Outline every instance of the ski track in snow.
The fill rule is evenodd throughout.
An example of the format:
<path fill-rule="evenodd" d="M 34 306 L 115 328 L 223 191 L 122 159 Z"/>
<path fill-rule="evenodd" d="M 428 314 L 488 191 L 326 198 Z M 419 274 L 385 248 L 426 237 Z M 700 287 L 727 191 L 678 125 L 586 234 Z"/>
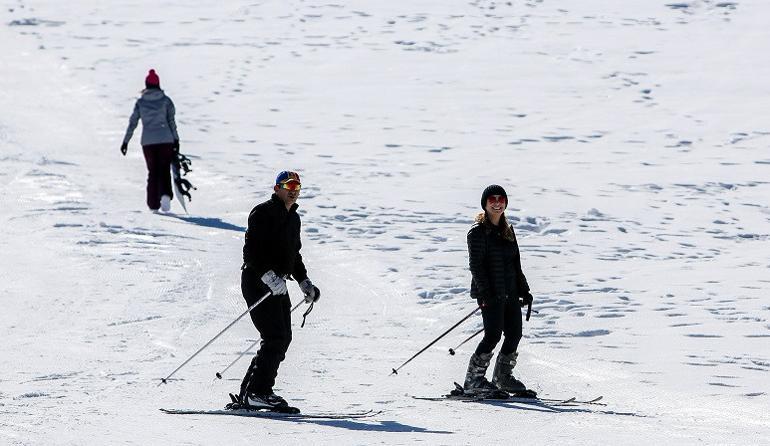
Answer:
<path fill-rule="evenodd" d="M 268 444 L 442 444 L 501 443 L 513 438 L 538 444 L 594 444 L 597 437 L 616 444 L 754 443 L 770 433 L 767 411 L 770 325 L 766 301 L 770 215 L 765 95 L 770 66 L 758 59 L 767 52 L 766 6 L 758 2 L 625 2 L 470 1 L 458 4 L 333 2 L 152 4 L 123 0 L 101 7 L 84 3 L 9 0 L 0 9 L 6 63 L 0 69 L 0 99 L 8 112 L 0 120 L 0 217 L 4 222 L 0 325 L 6 334 L 0 378 L 0 444 L 235 444 L 258 441 Z M 255 329 L 244 319 L 161 388 L 156 383 L 245 309 L 240 293 L 240 252 L 249 209 L 266 198 L 275 172 L 289 168 L 302 174 L 303 257 L 324 296 L 301 329 L 296 314 L 294 339 L 275 389 L 308 412 L 385 410 L 368 420 L 219 420 L 157 414 L 160 406 L 219 409 L 238 386 L 248 358 L 243 359 L 218 380 L 213 377 L 255 340 Z M 449 356 L 447 351 L 481 328 L 480 317 L 473 318 L 392 377 L 387 374 L 472 309 L 465 235 L 479 209 L 478 196 L 491 181 L 505 186 L 511 200 L 507 215 L 515 227 L 538 312 L 525 327 L 517 373 L 542 396 L 590 398 L 603 394 L 607 407 L 545 407 L 533 405 L 416 401 L 409 395 L 441 395 L 462 378 L 476 339 Z M 117 153 L 131 106 L 151 66 L 176 104 L 182 149 L 193 161 L 191 214 L 152 215 L 144 207 L 144 165 L 136 131 L 125 159 Z"/>

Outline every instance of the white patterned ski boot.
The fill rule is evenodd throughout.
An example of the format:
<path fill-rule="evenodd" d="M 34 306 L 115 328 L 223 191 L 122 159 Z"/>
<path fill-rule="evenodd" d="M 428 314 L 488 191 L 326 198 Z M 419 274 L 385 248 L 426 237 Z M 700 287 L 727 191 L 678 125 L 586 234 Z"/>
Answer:
<path fill-rule="evenodd" d="M 492 397 L 497 398 L 509 396 L 503 392 L 494 384 L 488 381 L 485 376 L 486 371 L 490 363 L 493 353 L 474 354 L 470 358 L 463 387 L 464 395 L 485 398 Z"/>
<path fill-rule="evenodd" d="M 500 389 L 517 396 L 535 397 L 537 393 L 526 388 L 524 384 L 513 376 L 512 372 L 517 363 L 518 353 L 514 352 L 510 354 L 498 354 L 493 374 L 493 378 L 492 382 Z"/>

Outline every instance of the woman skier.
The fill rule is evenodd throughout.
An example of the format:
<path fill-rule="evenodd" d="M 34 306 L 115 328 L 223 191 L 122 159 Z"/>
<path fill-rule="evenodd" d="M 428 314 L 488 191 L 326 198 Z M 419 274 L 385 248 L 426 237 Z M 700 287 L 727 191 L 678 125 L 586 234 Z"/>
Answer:
<path fill-rule="evenodd" d="M 482 312 L 484 335 L 469 363 L 463 389 L 465 394 L 478 396 L 501 395 L 501 390 L 515 395 L 535 396 L 534 392 L 527 390 L 523 383 L 515 378 L 512 373 L 517 361 L 517 350 L 522 334 L 522 317 L 520 307 L 530 304 L 533 299 L 526 279 L 522 271 L 519 249 L 513 228 L 507 221 L 504 212 L 508 203 L 508 197 L 502 186 L 490 185 L 483 192 L 481 199 L 482 211 L 477 217 L 467 236 L 470 269 L 472 274 L 471 296 L 477 300 Z M 503 333 L 505 337 L 495 365 L 492 382 L 487 381 L 485 375 L 495 348 Z"/>

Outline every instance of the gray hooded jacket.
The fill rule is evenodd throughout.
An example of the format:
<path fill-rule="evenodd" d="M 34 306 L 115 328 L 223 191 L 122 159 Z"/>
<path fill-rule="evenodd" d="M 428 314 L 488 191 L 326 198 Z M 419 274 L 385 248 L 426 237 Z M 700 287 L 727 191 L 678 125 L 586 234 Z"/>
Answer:
<path fill-rule="evenodd" d="M 140 118 L 142 122 L 141 146 L 154 144 L 171 143 L 179 139 L 175 121 L 175 108 L 171 99 L 160 89 L 147 89 L 136 102 L 124 139 L 124 143 L 128 143 L 131 138 Z"/>

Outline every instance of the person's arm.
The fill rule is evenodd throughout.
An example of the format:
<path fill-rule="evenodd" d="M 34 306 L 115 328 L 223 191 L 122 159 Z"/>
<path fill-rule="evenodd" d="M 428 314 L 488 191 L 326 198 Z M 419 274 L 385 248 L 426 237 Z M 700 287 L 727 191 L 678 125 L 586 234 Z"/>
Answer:
<path fill-rule="evenodd" d="M 245 241 L 243 249 L 243 256 L 244 262 L 260 276 L 270 269 L 268 262 L 268 253 L 266 252 L 269 248 L 267 241 L 268 231 L 268 217 L 262 208 L 258 206 L 253 209 L 250 214 L 248 220 L 248 227 L 245 236 Z"/>
<path fill-rule="evenodd" d="M 308 278 L 307 271 L 300 253 L 297 253 L 293 267 L 292 276 L 297 282 L 301 282 Z"/>
<path fill-rule="evenodd" d="M 306 268 L 303 262 L 302 256 L 300 252 L 302 246 L 300 238 L 299 223 L 297 232 L 296 247 L 297 251 L 292 272 L 292 277 L 298 282 L 299 286 L 303 293 L 304 297 L 306 303 L 312 303 L 317 302 L 320 298 L 320 291 L 312 282 L 308 277 Z"/>
<path fill-rule="evenodd" d="M 136 101 L 134 109 L 129 119 L 129 123 L 124 137 L 123 144 L 128 144 L 138 124 L 140 116 L 140 112 L 139 101 Z"/>
<path fill-rule="evenodd" d="M 515 268 L 516 269 L 515 273 L 517 288 L 520 296 L 525 296 L 530 293 L 530 288 L 528 284 L 527 280 L 522 270 L 520 255 L 520 252 L 513 227 L 511 227 L 512 232 L 514 237 L 513 241 L 515 253 L 514 252 Z"/>
<path fill-rule="evenodd" d="M 167 112 L 167 121 L 172 134 L 178 149 L 178 144 L 179 138 L 175 121 L 175 107 L 173 101 L 167 97 L 168 101 Z"/>
<path fill-rule="evenodd" d="M 489 277 L 489 273 L 486 260 L 487 250 L 484 229 L 479 226 L 475 226 L 468 232 L 467 239 L 469 258 L 469 264 L 471 273 L 482 299 L 493 297 L 489 295 L 490 291 Z"/>
<path fill-rule="evenodd" d="M 297 226 L 296 243 L 296 250 L 297 252 L 292 270 L 292 277 L 299 283 L 303 282 L 308 277 L 306 268 L 303 262 L 302 256 L 300 252 L 302 246 L 301 241 L 299 228 L 301 227 L 301 223 L 298 222 Z"/>

